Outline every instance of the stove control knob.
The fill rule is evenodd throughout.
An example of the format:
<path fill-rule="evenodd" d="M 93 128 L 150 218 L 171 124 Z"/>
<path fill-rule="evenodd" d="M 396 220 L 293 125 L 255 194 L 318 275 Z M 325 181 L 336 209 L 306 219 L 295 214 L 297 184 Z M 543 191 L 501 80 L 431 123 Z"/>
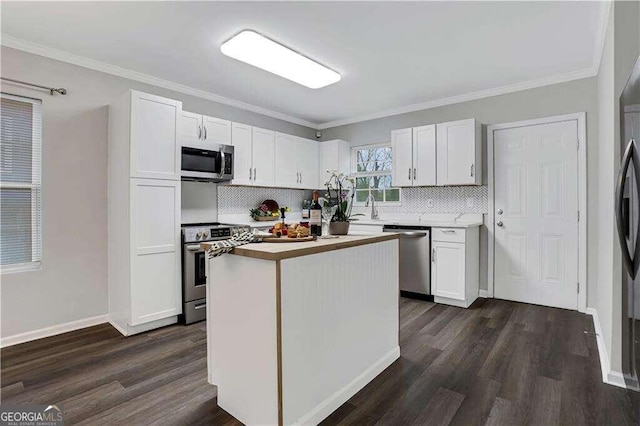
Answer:
<path fill-rule="evenodd" d="M 202 237 L 202 233 L 201 232 L 197 232 L 196 235 L 196 240 L 200 239 Z"/>
<path fill-rule="evenodd" d="M 208 238 L 209 234 L 208 235 L 208 231 L 203 231 L 202 234 L 202 238 L 204 239 Z"/>

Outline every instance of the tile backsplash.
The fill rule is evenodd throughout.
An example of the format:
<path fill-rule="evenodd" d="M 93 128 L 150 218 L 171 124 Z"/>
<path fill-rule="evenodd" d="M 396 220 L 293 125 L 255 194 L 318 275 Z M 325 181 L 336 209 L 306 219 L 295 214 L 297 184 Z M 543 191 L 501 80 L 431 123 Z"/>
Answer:
<path fill-rule="evenodd" d="M 402 206 L 379 206 L 378 210 L 382 213 L 465 213 L 487 214 L 488 210 L 488 186 L 457 186 L 453 187 L 427 187 L 405 188 L 401 190 Z M 303 199 L 310 199 L 313 191 L 305 190 L 234 186 L 228 186 L 218 185 L 218 211 L 219 215 L 248 213 L 249 209 L 253 208 L 266 199 L 273 199 L 281 206 L 288 206 L 294 211 L 300 211 Z M 354 212 L 368 212 L 366 207 L 355 207 Z"/>
<path fill-rule="evenodd" d="M 488 213 L 488 186 L 452 186 L 450 187 L 426 187 L 402 188 L 401 193 L 402 206 L 378 206 L 379 213 L 467 213 L 484 214 Z M 354 211 L 360 213 L 368 212 L 369 209 L 364 207 L 354 207 Z"/>
<path fill-rule="evenodd" d="M 307 190 L 272 188 L 237 186 L 228 186 L 218 185 L 218 214 L 222 215 L 231 214 L 239 214 L 244 213 L 248 215 L 249 209 L 257 207 L 261 202 L 267 199 L 273 199 L 282 207 L 290 207 L 292 211 L 302 211 L 302 200 L 312 198 L 312 191 Z"/>

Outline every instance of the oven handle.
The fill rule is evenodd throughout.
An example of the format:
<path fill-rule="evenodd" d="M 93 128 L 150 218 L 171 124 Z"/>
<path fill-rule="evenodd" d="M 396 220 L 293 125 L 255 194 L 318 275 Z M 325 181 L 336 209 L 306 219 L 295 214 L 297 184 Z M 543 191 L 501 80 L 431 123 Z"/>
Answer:
<path fill-rule="evenodd" d="M 197 310 L 202 309 L 206 307 L 206 302 L 204 303 L 202 303 L 194 306 L 194 310 Z"/>
<path fill-rule="evenodd" d="M 200 245 L 187 245 L 186 248 L 189 251 L 204 251 L 201 247 Z"/>

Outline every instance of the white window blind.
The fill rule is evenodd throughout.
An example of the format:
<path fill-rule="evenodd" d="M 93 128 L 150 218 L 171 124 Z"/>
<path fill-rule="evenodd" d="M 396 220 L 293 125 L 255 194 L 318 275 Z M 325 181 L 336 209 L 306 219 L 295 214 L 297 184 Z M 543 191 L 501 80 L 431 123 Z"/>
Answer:
<path fill-rule="evenodd" d="M 29 269 L 39 266 L 42 259 L 42 205 L 41 172 L 42 116 L 41 101 L 12 95 L 2 94 L 0 100 L 1 137 L 0 142 L 0 267 L 2 271 Z"/>

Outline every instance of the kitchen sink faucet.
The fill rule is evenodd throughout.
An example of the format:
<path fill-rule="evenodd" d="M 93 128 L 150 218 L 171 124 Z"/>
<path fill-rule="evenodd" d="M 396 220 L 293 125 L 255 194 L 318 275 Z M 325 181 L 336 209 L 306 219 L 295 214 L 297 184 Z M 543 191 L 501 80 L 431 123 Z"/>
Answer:
<path fill-rule="evenodd" d="M 365 205 L 365 207 L 369 207 L 369 202 L 371 199 L 371 206 L 370 219 L 375 220 L 379 219 L 378 211 L 375 207 L 375 200 L 374 195 L 370 193 L 366 200 Z"/>

